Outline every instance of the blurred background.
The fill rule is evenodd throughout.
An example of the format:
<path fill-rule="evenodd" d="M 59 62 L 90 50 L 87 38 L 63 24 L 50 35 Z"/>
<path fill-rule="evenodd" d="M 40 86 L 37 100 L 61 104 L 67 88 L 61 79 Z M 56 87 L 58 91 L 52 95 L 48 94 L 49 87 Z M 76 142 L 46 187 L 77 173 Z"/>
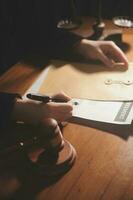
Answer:
<path fill-rule="evenodd" d="M 102 17 L 105 18 L 110 19 L 114 17 L 115 16 L 128 16 L 133 17 L 133 0 L 102 0 Z M 77 15 L 85 16 L 89 16 L 93 17 L 97 16 L 97 8 L 98 0 L 73 0 L 74 2 L 75 3 L 76 11 Z M 64 2 L 60 0 L 61 4 L 60 2 L 62 12 L 61 14 L 64 19 L 67 15 L 68 17 L 72 15 L 72 9 L 70 9 L 71 2 L 72 0 L 68 0 L 67 0 L 65 4 Z"/>

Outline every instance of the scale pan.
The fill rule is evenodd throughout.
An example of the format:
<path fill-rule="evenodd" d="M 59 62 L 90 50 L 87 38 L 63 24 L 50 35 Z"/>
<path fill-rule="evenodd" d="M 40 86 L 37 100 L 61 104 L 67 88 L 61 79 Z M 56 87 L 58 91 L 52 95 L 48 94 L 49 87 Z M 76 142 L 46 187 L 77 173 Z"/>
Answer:
<path fill-rule="evenodd" d="M 133 28 L 133 18 L 126 16 L 118 16 L 113 18 L 113 23 L 118 26 L 120 27 L 127 28 Z"/>

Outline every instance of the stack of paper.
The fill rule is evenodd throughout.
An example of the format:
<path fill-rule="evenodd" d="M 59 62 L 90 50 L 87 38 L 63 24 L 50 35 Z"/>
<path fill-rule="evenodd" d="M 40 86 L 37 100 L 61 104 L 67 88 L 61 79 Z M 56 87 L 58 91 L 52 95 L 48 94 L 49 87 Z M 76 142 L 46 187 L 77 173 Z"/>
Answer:
<path fill-rule="evenodd" d="M 108 123 L 119 124 L 131 124 L 133 117 L 133 101 L 102 101 L 96 100 L 78 99 L 73 99 L 72 102 L 74 108 L 73 113 L 73 117 L 76 118 L 86 119 L 96 121 Z"/>

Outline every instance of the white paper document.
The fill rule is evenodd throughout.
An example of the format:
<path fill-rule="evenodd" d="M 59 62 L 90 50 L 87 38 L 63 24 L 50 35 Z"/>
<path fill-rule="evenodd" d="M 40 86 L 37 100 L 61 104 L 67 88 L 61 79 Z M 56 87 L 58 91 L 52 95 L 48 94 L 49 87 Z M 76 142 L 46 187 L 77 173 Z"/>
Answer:
<path fill-rule="evenodd" d="M 96 100 L 78 99 L 72 99 L 73 107 L 74 107 L 73 112 L 73 117 L 84 119 L 108 123 L 119 124 L 131 124 L 133 117 L 133 101 L 102 101 Z"/>

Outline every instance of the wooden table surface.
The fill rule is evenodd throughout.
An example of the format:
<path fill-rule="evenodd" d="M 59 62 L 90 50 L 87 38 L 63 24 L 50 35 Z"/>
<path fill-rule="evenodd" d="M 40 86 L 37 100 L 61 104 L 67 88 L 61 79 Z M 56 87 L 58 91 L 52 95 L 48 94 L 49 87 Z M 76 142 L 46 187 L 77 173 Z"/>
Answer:
<path fill-rule="evenodd" d="M 133 200 L 133 129 L 131 128 L 126 130 L 122 129 L 117 130 L 113 127 L 107 131 L 78 124 L 70 123 L 64 128 L 64 136 L 75 148 L 77 152 L 77 158 L 75 164 L 70 171 L 63 176 L 55 183 L 47 187 L 44 182 L 43 177 L 39 178 L 35 178 L 26 176 L 22 182 L 15 174 L 11 175 L 3 175 L 0 179 L 0 195 L 2 198 L 2 194 L 6 196 L 13 196 L 13 200 L 25 199 L 48 200 L 75 200 L 73 199 L 82 200 Z M 0 78 L 0 90 L 14 92 L 20 92 L 23 94 L 26 90 L 36 78 L 40 74 L 41 70 L 35 69 L 31 66 L 30 66 L 20 64 L 15 66 Z M 127 42 L 130 47 L 126 54 L 130 62 L 133 61 L 133 30 L 123 29 L 123 41 Z M 89 26 L 92 22 L 87 18 L 76 33 L 88 36 L 90 32 Z M 115 28 L 111 22 L 106 21 L 106 28 Z"/>

